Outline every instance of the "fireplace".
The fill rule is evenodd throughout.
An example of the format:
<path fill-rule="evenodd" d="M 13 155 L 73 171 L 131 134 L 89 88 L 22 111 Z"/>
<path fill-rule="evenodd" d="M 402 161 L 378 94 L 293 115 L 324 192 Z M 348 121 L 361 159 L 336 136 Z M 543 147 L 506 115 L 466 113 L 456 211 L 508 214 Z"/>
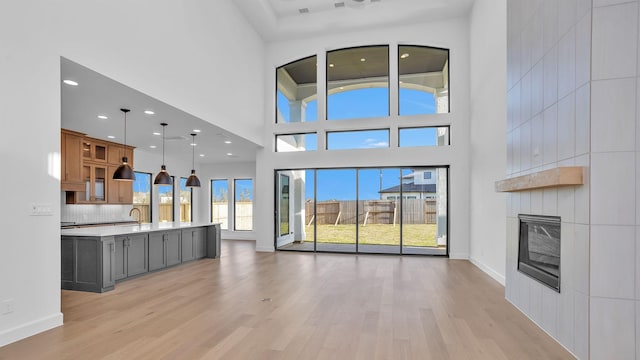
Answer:
<path fill-rule="evenodd" d="M 561 238 L 560 233 L 561 217 L 529 215 L 519 214 L 519 220 L 520 224 L 519 231 L 518 271 L 527 275 L 560 293 L 560 244 Z"/>

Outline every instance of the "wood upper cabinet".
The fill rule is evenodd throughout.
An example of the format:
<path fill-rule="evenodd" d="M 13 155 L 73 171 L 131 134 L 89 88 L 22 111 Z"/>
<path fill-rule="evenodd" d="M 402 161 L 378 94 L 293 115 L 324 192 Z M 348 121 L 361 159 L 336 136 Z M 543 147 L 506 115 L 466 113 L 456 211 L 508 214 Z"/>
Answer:
<path fill-rule="evenodd" d="M 102 163 L 107 163 L 108 143 L 101 140 L 85 137 L 82 142 L 82 147 L 83 161 L 90 161 Z"/>
<path fill-rule="evenodd" d="M 123 146 L 118 144 L 109 144 L 108 151 L 108 163 L 110 164 L 119 166 L 122 162 Z M 129 165 L 133 166 L 133 148 L 129 146 L 125 146 L 125 155 L 128 159 Z"/>
<path fill-rule="evenodd" d="M 131 181 L 117 181 L 112 179 L 113 174 L 122 161 L 123 145 L 88 137 L 81 133 L 62 129 L 61 134 L 61 189 L 66 192 L 66 203 L 71 204 L 94 203 L 105 204 L 133 204 L 133 185 Z M 129 165 L 133 166 L 133 147 L 126 145 L 125 150 Z"/>
<path fill-rule="evenodd" d="M 109 165 L 107 175 L 108 173 L 108 182 L 107 203 L 112 204 L 133 204 L 133 181 L 125 181 L 113 180 L 113 175 L 119 165 Z"/>
<path fill-rule="evenodd" d="M 84 184 L 82 176 L 82 142 L 83 134 L 62 129 L 61 134 L 61 189 L 67 191 L 82 191 L 84 188 Z"/>

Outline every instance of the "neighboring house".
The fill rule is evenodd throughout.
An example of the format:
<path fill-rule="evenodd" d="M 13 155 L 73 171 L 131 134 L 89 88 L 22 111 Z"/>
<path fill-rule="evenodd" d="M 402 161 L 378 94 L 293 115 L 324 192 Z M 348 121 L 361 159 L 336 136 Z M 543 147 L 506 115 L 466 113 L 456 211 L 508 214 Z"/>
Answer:
<path fill-rule="evenodd" d="M 413 169 L 413 173 L 402 176 L 402 185 L 393 186 L 379 191 L 381 200 L 392 200 L 399 199 L 401 191 L 404 199 L 436 199 L 436 193 L 437 169 Z"/>

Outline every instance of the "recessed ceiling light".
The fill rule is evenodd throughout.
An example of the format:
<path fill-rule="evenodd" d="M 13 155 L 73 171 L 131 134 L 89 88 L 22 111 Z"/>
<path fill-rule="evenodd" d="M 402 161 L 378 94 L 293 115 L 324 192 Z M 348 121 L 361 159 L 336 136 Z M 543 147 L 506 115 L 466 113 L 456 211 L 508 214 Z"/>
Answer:
<path fill-rule="evenodd" d="M 153 132 L 153 135 L 159 136 L 162 135 L 161 133 L 157 132 Z"/>
<path fill-rule="evenodd" d="M 205 154 L 201 154 L 198 156 L 203 157 L 205 156 Z"/>
<path fill-rule="evenodd" d="M 154 111 L 150 110 L 145 110 L 144 113 L 148 115 L 154 115 L 155 113 Z"/>
<path fill-rule="evenodd" d="M 332 62 L 331 64 L 330 62 L 329 67 L 334 67 L 335 66 Z"/>
<path fill-rule="evenodd" d="M 227 140 L 223 142 L 226 144 L 230 144 L 233 142 L 229 140 Z"/>
<path fill-rule="evenodd" d="M 108 119 L 108 117 L 104 115 L 98 115 L 97 117 L 100 119 Z"/>
<path fill-rule="evenodd" d="M 68 85 L 74 86 L 78 86 L 80 84 L 77 82 L 72 80 L 66 79 L 62 81 L 64 82 L 64 83 Z"/>
<path fill-rule="evenodd" d="M 400 57 L 403 59 L 408 58 L 410 55 L 407 53 L 403 53 Z"/>
<path fill-rule="evenodd" d="M 343 87 L 339 87 L 340 90 L 343 90 L 345 88 Z"/>
<path fill-rule="evenodd" d="M 158 147 L 154 145 L 153 145 L 148 146 L 152 149 L 154 149 Z"/>
<path fill-rule="evenodd" d="M 232 156 L 233 154 L 229 152 L 230 153 L 225 154 L 228 156 Z"/>
<path fill-rule="evenodd" d="M 193 132 L 198 133 L 200 133 L 202 131 L 198 129 L 193 129 Z"/>
<path fill-rule="evenodd" d="M 365 58 L 361 58 L 360 60 L 361 62 L 365 62 L 367 60 Z"/>
<path fill-rule="evenodd" d="M 110 135 L 106 136 L 110 139 L 115 139 L 115 136 Z"/>
<path fill-rule="evenodd" d="M 399 81 L 400 84 L 404 83 L 402 82 L 404 81 Z"/>
<path fill-rule="evenodd" d="M 189 145 L 193 146 L 197 146 L 197 144 L 196 143 L 192 143 Z"/>

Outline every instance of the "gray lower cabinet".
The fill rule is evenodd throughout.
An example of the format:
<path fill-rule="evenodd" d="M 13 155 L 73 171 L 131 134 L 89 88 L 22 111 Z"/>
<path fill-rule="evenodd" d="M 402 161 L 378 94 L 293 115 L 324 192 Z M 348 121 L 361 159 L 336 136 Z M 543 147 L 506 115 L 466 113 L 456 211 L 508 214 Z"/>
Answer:
<path fill-rule="evenodd" d="M 62 235 L 61 240 L 61 289 L 102 292 L 114 289 L 116 281 L 176 265 L 185 262 L 206 257 L 217 259 L 220 255 L 220 224 L 199 227 L 109 236 L 82 236 Z"/>
<path fill-rule="evenodd" d="M 181 232 L 177 230 L 176 231 L 160 232 L 154 232 L 149 234 L 149 271 L 153 271 L 181 263 Z"/>
<path fill-rule="evenodd" d="M 203 258 L 207 256 L 207 232 L 205 227 L 200 227 L 196 228 L 191 228 L 182 230 L 182 262 Z"/>
<path fill-rule="evenodd" d="M 135 276 L 149 271 L 148 254 L 148 234 L 134 234 L 115 236 L 115 246 L 116 280 L 120 280 L 129 277 Z"/>
<path fill-rule="evenodd" d="M 113 237 L 62 237 L 61 242 L 61 289 L 100 292 L 111 290 L 115 287 L 115 242 Z"/>

